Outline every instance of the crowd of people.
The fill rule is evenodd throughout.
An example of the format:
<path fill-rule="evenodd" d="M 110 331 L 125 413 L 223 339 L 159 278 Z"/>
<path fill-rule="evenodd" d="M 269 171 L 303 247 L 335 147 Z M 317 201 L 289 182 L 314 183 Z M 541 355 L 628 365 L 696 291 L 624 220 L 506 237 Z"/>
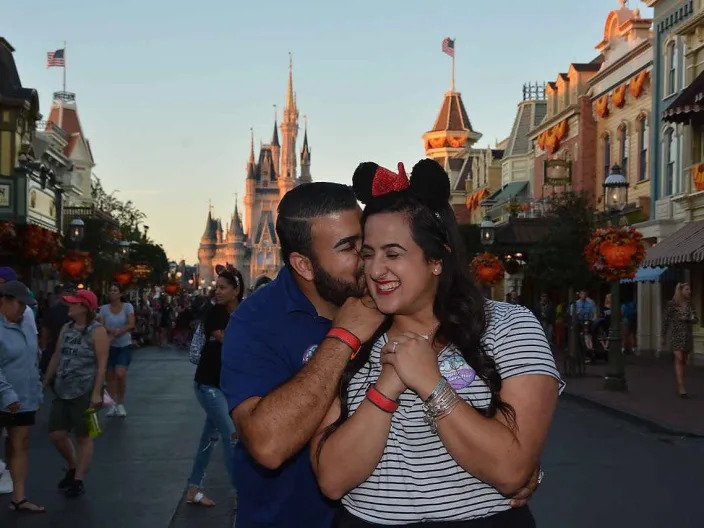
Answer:
<path fill-rule="evenodd" d="M 135 342 L 165 345 L 171 341 L 194 348 L 194 394 L 204 412 L 204 424 L 186 483 L 185 502 L 198 508 L 215 506 L 205 493 L 204 476 L 216 443 L 221 440 L 232 487 L 237 490 L 237 527 L 355 528 L 381 526 L 493 528 L 536 526 L 527 502 L 544 477 L 539 461 L 563 385 L 548 340 L 558 316 L 546 295 L 534 311 L 513 302 L 487 301 L 472 279 L 456 220 L 448 201 L 451 187 L 446 172 L 433 160 L 421 160 L 407 177 L 402 163 L 396 173 L 372 163 L 359 164 L 350 186 L 325 182 L 302 185 L 285 194 L 279 205 L 276 228 L 285 265 L 275 280 L 245 299 L 242 273 L 231 267 L 219 268 L 213 297 L 177 303 L 167 299 L 126 302 L 118 284 L 111 287 L 105 305 L 90 290 L 60 291 L 44 308 L 38 333 L 31 292 L 4 268 L 0 270 L 0 426 L 8 431 L 5 454 L 13 484 L 11 510 L 41 514 L 45 509 L 25 497 L 29 435 L 45 389 L 53 394 L 48 434 L 68 469 L 58 486 L 70 497 L 80 497 L 95 445 L 87 414 L 109 403 L 107 416 L 126 418 L 127 375 Z M 695 319 L 685 284 L 667 310 L 666 325 L 678 358 L 685 360 L 692 343 L 684 336 Z M 567 311 L 593 310 L 583 295 Z"/>

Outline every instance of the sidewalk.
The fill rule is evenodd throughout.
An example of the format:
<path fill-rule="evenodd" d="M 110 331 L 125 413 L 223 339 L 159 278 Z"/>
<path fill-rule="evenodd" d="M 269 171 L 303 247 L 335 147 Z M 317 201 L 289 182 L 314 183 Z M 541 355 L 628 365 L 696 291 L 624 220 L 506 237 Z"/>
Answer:
<path fill-rule="evenodd" d="M 30 453 L 27 497 L 47 507 L 46 515 L 17 515 L 8 511 L 10 495 L 0 495 L 0 528 L 192 528 L 198 527 L 231 528 L 233 516 L 233 493 L 229 486 L 220 445 L 213 455 L 206 480 L 206 492 L 218 505 L 210 510 L 183 504 L 182 496 L 202 429 L 204 414 L 195 398 L 192 387 L 194 368 L 188 361 L 187 354 L 173 349 L 150 348 L 136 349 L 129 373 L 126 407 L 129 414 L 126 419 L 107 418 L 101 412 L 101 422 L 104 432 L 96 441 L 94 461 L 86 478 L 86 494 L 78 499 L 68 499 L 55 488 L 62 475 L 63 463 L 48 439 L 47 422 L 51 398 L 47 394 L 30 439 Z"/>
<path fill-rule="evenodd" d="M 587 376 L 581 378 L 569 377 L 565 378 L 566 383 L 565 396 L 594 404 L 635 420 L 645 423 L 656 429 L 673 434 L 704 436 L 704 367 L 688 366 L 686 373 L 686 383 L 691 399 L 685 400 L 678 397 L 675 390 L 674 370 L 672 356 L 660 357 L 630 355 L 625 357 L 628 392 L 614 392 L 603 389 L 603 381 L 606 370 L 606 364 L 586 365 Z M 563 369 L 562 352 L 556 352 L 555 356 L 559 370 Z"/>

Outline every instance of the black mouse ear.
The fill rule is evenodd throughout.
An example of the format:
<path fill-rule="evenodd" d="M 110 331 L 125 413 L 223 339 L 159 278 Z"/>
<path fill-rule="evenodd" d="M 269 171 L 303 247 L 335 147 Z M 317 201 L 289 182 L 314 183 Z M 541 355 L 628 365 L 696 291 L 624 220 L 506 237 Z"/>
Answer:
<path fill-rule="evenodd" d="M 440 209 L 448 203 L 450 196 L 450 183 L 448 174 L 445 171 L 436 161 L 427 158 L 418 162 L 412 169 L 410 180 L 411 190 L 416 195 L 433 210 L 436 211 Z"/>
<path fill-rule="evenodd" d="M 218 264 L 215 268 L 216 274 L 220 274 L 227 269 L 226 268 L 226 267 L 222 265 Z"/>
<path fill-rule="evenodd" d="M 377 163 L 369 162 L 360 163 L 353 174 L 352 182 L 352 186 L 358 200 L 364 204 L 367 204 L 372 198 L 372 186 L 374 177 L 378 167 Z"/>

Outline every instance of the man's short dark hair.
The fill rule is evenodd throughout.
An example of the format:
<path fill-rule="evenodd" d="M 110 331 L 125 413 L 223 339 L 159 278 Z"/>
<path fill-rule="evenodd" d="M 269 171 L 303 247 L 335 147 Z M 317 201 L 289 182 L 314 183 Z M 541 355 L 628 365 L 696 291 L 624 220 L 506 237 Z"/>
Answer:
<path fill-rule="evenodd" d="M 312 219 L 340 212 L 354 209 L 358 207 L 355 195 L 351 187 L 343 184 L 324 182 L 316 182 L 300 185 L 285 194 L 279 204 L 276 226 L 276 232 L 281 246 L 283 262 L 290 267 L 289 258 L 294 251 L 310 258 L 314 257 L 311 250 L 312 243 L 311 224 Z"/>

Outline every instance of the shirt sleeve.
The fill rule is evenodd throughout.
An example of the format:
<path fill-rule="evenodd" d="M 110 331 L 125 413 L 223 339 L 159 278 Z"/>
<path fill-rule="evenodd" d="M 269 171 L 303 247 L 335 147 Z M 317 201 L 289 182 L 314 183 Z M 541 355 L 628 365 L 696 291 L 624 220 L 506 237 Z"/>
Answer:
<path fill-rule="evenodd" d="M 0 411 L 5 411 L 8 406 L 13 403 L 19 401 L 19 398 L 12 385 L 8 381 L 2 368 L 0 368 Z M 3 347 L 0 342 L 0 353 Z"/>
<path fill-rule="evenodd" d="M 556 367 L 553 355 L 542 327 L 534 315 L 524 307 L 517 306 L 505 313 L 497 323 L 499 335 L 494 347 L 494 358 L 500 375 L 503 380 L 520 375 L 535 374 L 551 376 L 559 381 L 559 392 L 561 393 L 565 386 Z"/>
<path fill-rule="evenodd" d="M 27 320 L 28 327 L 33 331 L 34 335 L 38 335 L 38 330 L 34 313 L 30 307 L 26 307 L 23 317 Z"/>
<path fill-rule="evenodd" d="M 130 314 L 134 314 L 135 312 L 133 305 L 130 303 L 125 303 L 125 312 L 126 316 L 129 316 Z"/>
<path fill-rule="evenodd" d="M 250 319 L 249 315 L 240 308 L 232 316 L 226 330 L 222 349 L 221 388 L 227 398 L 228 408 L 232 410 L 244 401 L 252 397 L 263 397 L 290 378 L 291 373 L 279 351 L 271 346 L 272 329 Z"/>

